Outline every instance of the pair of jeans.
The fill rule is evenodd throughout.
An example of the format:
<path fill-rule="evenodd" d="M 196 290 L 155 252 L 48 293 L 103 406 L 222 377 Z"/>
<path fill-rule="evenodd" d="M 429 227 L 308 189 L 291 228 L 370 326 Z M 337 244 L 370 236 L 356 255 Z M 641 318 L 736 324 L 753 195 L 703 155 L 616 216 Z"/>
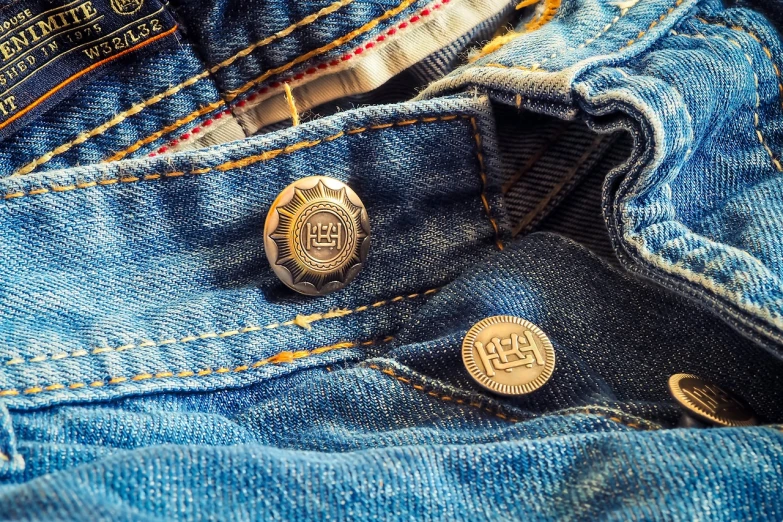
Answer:
<path fill-rule="evenodd" d="M 103 76 L 1 143 L 8 175 L 0 180 L 0 312 L 0 517 L 11 520 L 498 519 L 779 520 L 783 515 L 783 382 L 781 296 L 783 197 L 781 77 L 783 46 L 774 26 L 753 10 L 694 0 L 571 0 L 534 6 L 517 18 L 513 6 L 499 3 L 420 59 L 421 38 L 476 7 L 470 1 L 306 4 L 216 1 L 167 6 L 179 21 L 187 46 L 133 59 L 121 76 Z M 263 248 L 263 219 L 278 193 L 294 180 L 321 174 L 347 182 L 365 203 L 373 231 L 367 266 L 345 289 L 318 298 L 295 294 L 275 277 Z M 505 398 L 487 392 L 466 373 L 459 350 L 467 329 L 483 318 L 505 313 L 537 324 L 551 340 L 558 360 L 550 382 L 529 395 Z M 666 389 L 670 374 L 696 373 L 742 397 L 760 418 L 759 427 L 680 429 L 682 411 Z M 278 113 L 285 78 L 301 104 L 315 112 L 300 125 L 286 127 Z M 378 74 L 377 63 L 406 65 L 380 88 L 361 95 L 350 81 Z M 193 79 L 193 70 L 219 68 L 156 102 L 112 99 L 112 88 L 143 99 Z M 462 51 L 494 36 L 494 27 L 510 20 L 514 28 L 495 50 Z M 412 93 L 417 80 L 428 85 L 413 101 L 393 102 Z M 233 54 L 275 36 L 243 57 Z M 90 98 L 98 108 L 76 118 Z M 135 95 L 116 86 L 137 84 Z M 161 66 L 164 55 L 179 65 Z"/>

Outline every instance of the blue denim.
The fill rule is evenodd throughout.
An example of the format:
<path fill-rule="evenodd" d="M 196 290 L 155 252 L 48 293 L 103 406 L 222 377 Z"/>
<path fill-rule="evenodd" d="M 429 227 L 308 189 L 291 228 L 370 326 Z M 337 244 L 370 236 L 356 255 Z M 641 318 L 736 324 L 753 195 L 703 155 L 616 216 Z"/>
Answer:
<path fill-rule="evenodd" d="M 421 69 L 446 73 L 411 102 L 370 104 L 322 117 L 231 142 L 150 157 L 162 119 L 139 114 L 152 140 L 119 161 L 90 161 L 0 178 L 0 382 L 0 520 L 258 520 L 341 519 L 460 520 L 779 520 L 783 518 L 783 286 L 783 223 L 781 73 L 783 45 L 772 24 L 752 10 L 690 0 L 564 0 L 553 21 L 451 71 L 455 48 L 446 48 Z M 374 235 L 367 265 L 347 288 L 320 298 L 295 294 L 273 276 L 263 249 L 263 220 L 276 195 L 294 180 L 313 175 L 328 175 L 349 184 L 366 205 Z M 480 319 L 499 314 L 517 315 L 538 325 L 552 341 L 558 362 L 550 382 L 531 394 L 515 397 L 492 396 L 468 376 L 459 354 L 464 333 Z M 256 21 L 266 3 L 204 2 L 173 6 L 185 25 L 194 63 L 227 61 L 237 50 L 331 4 L 310 5 L 289 19 L 288 4 L 268 10 L 270 23 Z M 224 66 L 205 85 L 230 106 L 227 92 L 296 57 L 403 4 L 361 2 L 313 21 L 303 42 L 293 33 L 249 60 Z M 694 373 L 742 396 L 759 417 L 759 427 L 685 429 L 665 383 L 673 373 Z M 368 39 L 376 38 L 428 5 L 413 2 L 369 30 Z M 107 156 L 129 145 L 122 135 L 83 143 Z M 138 121 L 131 116 L 112 128 L 121 134 Z M 57 156 L 61 162 L 83 152 L 82 144 Z M 295 66 L 316 69 L 321 56 Z M 233 98 L 253 105 L 250 92 Z M 42 119 L 34 132 L 50 132 Z"/>

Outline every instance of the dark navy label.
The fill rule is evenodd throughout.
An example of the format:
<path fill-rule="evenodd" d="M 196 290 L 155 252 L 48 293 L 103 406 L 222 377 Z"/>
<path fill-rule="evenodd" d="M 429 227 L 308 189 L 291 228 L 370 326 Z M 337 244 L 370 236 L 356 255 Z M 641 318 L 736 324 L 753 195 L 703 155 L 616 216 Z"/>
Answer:
<path fill-rule="evenodd" d="M 0 138 L 16 129 L 22 121 L 39 113 L 76 88 L 87 78 L 98 73 L 105 64 L 162 40 L 176 31 L 176 23 L 163 5 L 157 0 L 20 0 L 0 10 Z"/>

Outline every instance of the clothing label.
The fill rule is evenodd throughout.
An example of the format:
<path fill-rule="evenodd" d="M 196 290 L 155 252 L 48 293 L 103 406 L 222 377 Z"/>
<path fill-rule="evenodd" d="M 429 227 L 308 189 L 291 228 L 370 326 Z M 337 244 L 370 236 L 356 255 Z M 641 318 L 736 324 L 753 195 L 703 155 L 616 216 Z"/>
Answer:
<path fill-rule="evenodd" d="M 177 28 L 175 20 L 158 0 L 20 0 L 0 10 L 0 139 L 12 132 L 26 119 L 40 113 L 83 83 L 86 78 L 99 73 L 105 64 L 173 35 Z"/>

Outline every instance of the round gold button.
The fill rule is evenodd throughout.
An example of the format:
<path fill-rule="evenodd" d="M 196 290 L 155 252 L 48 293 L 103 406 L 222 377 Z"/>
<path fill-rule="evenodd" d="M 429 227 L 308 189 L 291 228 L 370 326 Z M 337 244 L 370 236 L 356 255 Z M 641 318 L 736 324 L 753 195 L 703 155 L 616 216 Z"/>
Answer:
<path fill-rule="evenodd" d="M 267 215 L 264 231 L 264 241 L 267 257 L 276 275 L 289 287 L 298 292 L 308 295 L 322 295 L 343 288 L 357 275 L 366 261 L 370 244 L 370 231 L 368 215 L 362 202 L 352 189 L 342 182 L 325 176 L 314 176 L 301 179 L 288 186 L 278 195 Z"/>
<path fill-rule="evenodd" d="M 473 326 L 464 338 L 462 346 L 462 359 L 472 378 L 486 388 L 496 393 L 506 395 L 520 395 L 529 393 L 543 386 L 549 379 L 554 371 L 555 363 L 554 349 L 549 339 L 537 326 L 526 320 L 517 317 L 504 315 L 486 318 Z"/>
<path fill-rule="evenodd" d="M 687 412 L 700 420 L 711 424 L 729 427 L 751 426 L 757 424 L 757 420 L 750 407 L 738 398 L 716 385 L 691 374 L 675 374 L 670 377 L 668 383 L 671 394 Z"/>

